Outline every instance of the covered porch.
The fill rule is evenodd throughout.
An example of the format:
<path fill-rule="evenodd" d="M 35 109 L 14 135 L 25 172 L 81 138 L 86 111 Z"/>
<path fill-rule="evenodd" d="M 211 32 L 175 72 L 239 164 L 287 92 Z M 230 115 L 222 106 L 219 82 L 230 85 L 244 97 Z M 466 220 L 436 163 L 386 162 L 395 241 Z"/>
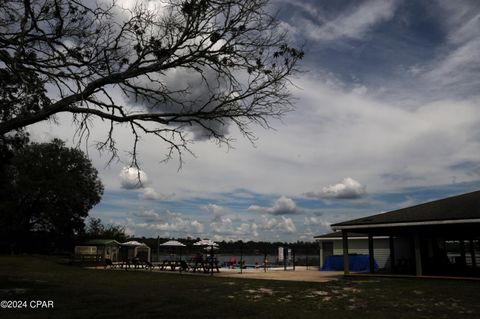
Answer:
<path fill-rule="evenodd" d="M 389 273 L 422 276 L 426 275 L 445 276 L 480 277 L 480 192 L 474 192 L 385 213 L 332 225 L 332 229 L 342 232 L 342 236 L 344 267 L 344 273 L 349 275 L 349 233 L 361 233 L 368 237 L 368 252 L 370 263 L 370 272 L 374 273 L 375 244 L 374 237 L 381 236 L 387 236 L 389 240 L 389 256 L 391 268 L 386 271 Z M 397 249 L 399 242 L 403 243 L 401 250 Z"/>

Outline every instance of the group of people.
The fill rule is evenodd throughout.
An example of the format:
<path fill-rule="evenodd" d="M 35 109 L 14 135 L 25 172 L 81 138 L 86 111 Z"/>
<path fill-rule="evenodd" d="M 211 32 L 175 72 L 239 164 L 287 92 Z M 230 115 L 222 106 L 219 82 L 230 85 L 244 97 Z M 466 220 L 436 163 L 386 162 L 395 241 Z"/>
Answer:
<path fill-rule="evenodd" d="M 231 257 L 227 265 L 230 269 L 234 269 L 237 267 L 244 269 L 247 268 L 245 260 L 242 259 L 237 265 L 237 262 L 236 257 Z M 269 261 L 267 257 L 265 256 L 263 260 L 263 264 L 261 266 L 258 261 L 255 261 L 254 266 L 255 268 L 268 267 Z"/>

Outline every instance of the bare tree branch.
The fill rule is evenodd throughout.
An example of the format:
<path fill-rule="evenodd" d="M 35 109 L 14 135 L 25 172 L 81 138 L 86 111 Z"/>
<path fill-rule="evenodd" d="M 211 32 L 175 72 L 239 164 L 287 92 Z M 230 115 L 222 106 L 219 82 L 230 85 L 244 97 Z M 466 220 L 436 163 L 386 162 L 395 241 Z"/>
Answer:
<path fill-rule="evenodd" d="M 271 118 L 280 118 L 293 108 L 288 90 L 292 76 L 298 72 L 297 65 L 304 52 L 289 45 L 285 34 L 279 30 L 277 21 L 267 11 L 268 0 L 168 0 L 154 11 L 139 3 L 132 9 L 122 9 L 114 4 L 90 6 L 79 1 L 53 0 L 3 0 L 0 9 L 0 134 L 4 135 L 27 127 L 32 124 L 50 119 L 57 114 L 67 112 L 73 114 L 78 138 L 84 141 L 90 134 L 89 120 L 99 118 L 109 122 L 108 136 L 97 145 L 100 150 L 111 150 L 113 160 L 118 154 L 114 137 L 115 123 L 129 123 L 134 139 L 131 155 L 133 166 L 137 166 L 137 145 L 142 135 L 155 135 L 169 147 L 166 159 L 189 150 L 188 132 L 201 132 L 202 136 L 228 145 L 232 141 L 227 135 L 229 125 L 235 125 L 252 142 L 255 138 L 249 126 L 253 124 L 269 128 Z"/>

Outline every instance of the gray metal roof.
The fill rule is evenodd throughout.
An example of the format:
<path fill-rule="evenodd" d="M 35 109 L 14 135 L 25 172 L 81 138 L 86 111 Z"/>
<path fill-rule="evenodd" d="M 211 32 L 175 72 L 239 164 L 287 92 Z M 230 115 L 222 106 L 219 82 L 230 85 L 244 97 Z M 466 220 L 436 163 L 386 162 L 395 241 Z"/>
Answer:
<path fill-rule="evenodd" d="M 321 240 L 330 240 L 328 239 L 335 240 L 341 240 L 343 239 L 341 231 L 337 231 L 333 232 L 321 235 L 315 236 L 314 239 Z M 368 235 L 367 235 L 363 233 L 355 233 L 349 232 L 348 234 L 348 238 L 351 239 L 362 239 L 367 238 Z M 373 238 L 388 238 L 386 237 L 380 237 L 376 236 Z"/>
<path fill-rule="evenodd" d="M 365 217 L 353 220 L 337 223 L 330 226 L 334 229 L 340 229 L 345 226 L 360 226 L 386 224 L 394 224 L 426 222 L 461 222 L 471 220 L 480 219 L 480 191 L 468 193 L 421 204 L 384 213 Z"/>
<path fill-rule="evenodd" d="M 342 239 L 342 233 L 341 231 L 337 231 L 335 232 L 328 233 L 326 234 L 320 235 L 313 237 L 316 239 L 338 239 L 338 238 Z M 355 233 L 350 233 L 348 234 L 349 238 L 359 237 L 363 237 L 367 236 L 365 234 Z"/>

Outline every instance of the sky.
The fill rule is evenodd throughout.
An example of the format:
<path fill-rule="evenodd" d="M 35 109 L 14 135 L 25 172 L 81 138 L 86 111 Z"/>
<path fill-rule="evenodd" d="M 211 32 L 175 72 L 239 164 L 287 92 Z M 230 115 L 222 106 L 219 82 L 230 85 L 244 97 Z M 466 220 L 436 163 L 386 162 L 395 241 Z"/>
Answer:
<path fill-rule="evenodd" d="M 480 189 L 480 53 L 480 1 L 392 0 L 345 0 L 339 1 L 273 0 L 269 9 L 277 14 L 281 28 L 287 31 L 292 42 L 303 46 L 306 54 L 301 64 L 302 73 L 295 77 L 291 89 L 296 109 L 279 121 L 272 121 L 273 130 L 252 127 L 258 139 L 253 145 L 230 126 L 230 136 L 235 139 L 231 149 L 200 138 L 190 147 L 195 155 L 184 154 L 181 170 L 177 158 L 163 164 L 165 145 L 152 137 L 144 137 L 139 148 L 142 180 L 142 188 L 136 183 L 137 172 L 127 168 L 132 139 L 127 128 L 119 128 L 117 139 L 120 150 L 120 160 L 107 165 L 109 156 L 96 151 L 93 144 L 108 129 L 98 121 L 86 149 L 105 186 L 102 201 L 91 210 L 90 216 L 100 218 L 106 223 L 125 226 L 129 234 L 148 237 L 199 237 L 217 240 L 312 241 L 314 236 L 330 232 L 330 224 L 414 205 Z M 69 115 L 62 115 L 54 122 L 36 124 L 28 128 L 34 141 L 45 141 L 58 137 L 76 145 Z M 132 5 L 128 0 L 122 0 L 121 5 Z"/>

